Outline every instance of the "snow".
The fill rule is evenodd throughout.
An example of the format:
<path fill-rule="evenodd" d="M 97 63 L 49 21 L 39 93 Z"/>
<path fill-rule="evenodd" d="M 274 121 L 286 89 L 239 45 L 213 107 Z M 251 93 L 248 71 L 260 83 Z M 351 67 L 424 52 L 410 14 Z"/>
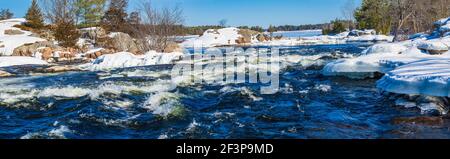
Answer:
<path fill-rule="evenodd" d="M 31 57 L 13 56 L 2 56 L 4 57 L 0 57 L 0 67 L 5 67 L 21 65 L 47 65 L 48 63 L 42 60 L 35 58 Z"/>
<path fill-rule="evenodd" d="M 238 33 L 239 29 L 231 27 L 232 28 L 214 29 L 210 29 L 206 31 L 203 35 L 197 38 L 188 39 L 184 42 L 180 46 L 187 47 L 210 47 L 228 45 L 235 45 L 237 39 L 242 36 Z"/>
<path fill-rule="evenodd" d="M 25 44 L 30 43 L 34 43 L 38 41 L 44 41 L 46 40 L 36 37 L 31 37 L 32 33 L 28 31 L 26 31 L 20 30 L 25 33 L 24 34 L 18 35 L 6 35 L 5 36 L 4 31 L 10 29 L 19 30 L 19 29 L 12 26 L 20 24 L 22 23 L 26 21 L 26 20 L 22 18 L 17 18 L 19 19 L 12 19 L 0 21 L 0 55 L 9 56 L 13 54 L 14 49 Z"/>
<path fill-rule="evenodd" d="M 407 50 L 408 48 L 405 46 L 400 44 L 394 43 L 384 43 L 380 44 L 377 44 L 370 47 L 362 53 L 366 54 L 383 53 L 389 52 L 392 53 L 399 53 Z"/>
<path fill-rule="evenodd" d="M 318 36 L 322 35 L 322 30 L 320 29 L 318 30 L 308 30 L 290 31 L 283 31 L 273 32 L 273 35 L 276 36 L 283 36 L 285 38 L 294 38 L 305 37 Z M 270 35 L 268 34 L 271 34 L 266 32 L 265 34 Z"/>
<path fill-rule="evenodd" d="M 94 70 L 92 71 L 99 70 L 110 70 L 120 68 L 132 67 L 143 66 L 155 65 L 170 64 L 179 59 L 183 56 L 183 53 L 158 53 L 154 52 L 149 52 L 144 55 L 135 55 L 131 53 L 127 52 L 121 52 L 113 54 L 104 55 L 98 58 L 90 64 L 80 65 L 81 69 Z"/>
<path fill-rule="evenodd" d="M 400 94 L 415 94 L 444 97 L 450 97 L 450 56 L 446 55 L 442 56 L 421 60 L 399 67 L 392 71 L 387 73 L 382 79 L 378 81 L 377 86 L 379 89 L 390 92 Z"/>
<path fill-rule="evenodd" d="M 347 42 L 370 42 L 375 41 L 373 42 L 382 41 L 392 41 L 393 39 L 393 37 L 392 36 L 380 35 L 361 35 L 363 36 L 359 36 L 353 37 L 355 36 L 350 36 L 347 40 Z"/>
<path fill-rule="evenodd" d="M 424 58 L 428 57 L 432 57 L 432 55 L 425 54 L 416 48 L 412 47 L 408 48 L 399 44 L 386 43 L 388 44 L 378 44 L 371 47 L 363 52 L 367 54 L 355 58 L 338 60 L 330 63 L 325 66 L 322 72 L 323 75 L 328 76 L 344 76 L 356 79 L 373 78 L 377 72 L 380 73 L 384 73 L 391 70 L 400 65 Z"/>
<path fill-rule="evenodd" d="M 450 37 L 446 37 L 446 38 L 439 39 L 435 39 L 429 40 L 419 43 L 418 47 L 419 49 L 428 50 L 445 51 L 449 50 L 450 41 Z"/>

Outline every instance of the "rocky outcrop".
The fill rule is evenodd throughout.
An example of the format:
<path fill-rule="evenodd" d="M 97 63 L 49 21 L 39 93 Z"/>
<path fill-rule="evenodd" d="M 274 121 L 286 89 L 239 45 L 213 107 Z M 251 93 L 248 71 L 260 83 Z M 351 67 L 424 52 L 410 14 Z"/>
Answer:
<path fill-rule="evenodd" d="M 114 50 L 121 52 L 130 52 L 135 54 L 139 54 L 141 51 L 141 50 L 138 44 L 135 39 L 132 38 L 129 34 L 118 32 L 113 32 L 115 33 L 110 33 L 106 38 L 102 39 L 99 41 L 99 45 L 104 48 L 106 48 Z"/>
<path fill-rule="evenodd" d="M 81 37 L 82 38 L 84 38 L 94 40 L 101 39 L 107 37 L 107 33 L 106 32 L 103 28 L 99 27 L 94 27 L 90 28 L 80 29 Z"/>
<path fill-rule="evenodd" d="M 78 53 L 78 49 L 72 48 L 63 48 L 50 42 L 46 41 L 41 41 L 31 44 L 26 44 L 15 49 L 13 53 L 13 56 L 32 56 L 40 58 L 48 62 L 52 62 L 69 61 L 74 59 Z"/>
<path fill-rule="evenodd" d="M 163 51 L 164 52 L 168 53 L 177 52 L 183 52 L 182 48 L 176 43 L 174 42 L 170 42 Z"/>
<path fill-rule="evenodd" d="M 8 29 L 4 31 L 4 34 L 7 35 L 21 35 L 25 33 L 20 30 L 14 29 Z"/>
<path fill-rule="evenodd" d="M 115 53 L 115 50 L 109 49 L 104 49 L 90 53 L 85 54 L 84 57 L 90 59 L 96 59 L 101 56 L 103 55 Z"/>
<path fill-rule="evenodd" d="M 45 41 L 40 41 L 35 43 L 29 44 L 25 44 L 21 46 L 14 49 L 12 56 L 33 56 L 37 51 L 38 53 L 38 49 L 47 48 L 52 48 L 52 50 L 60 49 L 62 48 L 56 45 L 51 42 Z"/>

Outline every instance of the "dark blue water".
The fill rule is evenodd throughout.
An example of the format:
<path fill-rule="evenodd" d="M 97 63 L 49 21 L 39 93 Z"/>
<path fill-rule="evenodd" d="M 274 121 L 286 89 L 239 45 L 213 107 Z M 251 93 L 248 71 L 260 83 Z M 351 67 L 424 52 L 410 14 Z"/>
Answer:
<path fill-rule="evenodd" d="M 306 67 L 300 63 L 295 63 L 283 68 L 280 77 L 281 92 L 270 95 L 260 94 L 260 85 L 247 83 L 222 85 L 216 84 L 179 85 L 176 89 L 166 88 L 166 81 L 171 79 L 167 72 L 171 69 L 171 65 L 128 68 L 105 72 L 73 72 L 60 74 L 24 75 L 17 77 L 0 79 L 0 138 L 55 138 L 88 139 L 94 138 L 109 139 L 155 139 L 159 138 L 168 139 L 204 138 L 223 139 L 260 138 L 275 139 L 282 138 L 307 139 L 326 138 L 450 138 L 449 126 L 447 121 L 428 123 L 397 122 L 398 118 L 423 116 L 419 110 L 396 107 L 390 98 L 382 95 L 375 87 L 376 79 L 360 80 L 352 80 L 336 77 L 325 77 L 320 74 L 320 67 Z M 349 55 L 357 55 L 368 45 L 323 45 L 315 46 L 283 47 L 280 52 L 282 56 L 297 55 L 307 56 L 324 55 L 322 59 L 327 62 Z M 15 70 L 20 73 L 21 68 Z"/>

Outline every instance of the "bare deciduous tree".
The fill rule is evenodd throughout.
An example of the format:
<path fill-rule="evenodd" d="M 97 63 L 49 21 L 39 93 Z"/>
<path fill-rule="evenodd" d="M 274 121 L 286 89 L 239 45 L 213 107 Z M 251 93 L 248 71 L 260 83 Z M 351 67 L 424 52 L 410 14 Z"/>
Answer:
<path fill-rule="evenodd" d="M 141 39 L 144 49 L 149 50 L 154 50 L 158 51 L 165 52 L 168 46 L 175 41 L 175 36 L 179 34 L 182 25 L 184 21 L 182 8 L 178 5 L 172 8 L 165 7 L 159 10 L 153 7 L 151 3 L 147 1 L 143 1 L 141 4 L 142 9 L 141 16 L 142 20 L 140 25 L 136 25 L 132 26 L 137 33 L 134 35 L 139 35 L 138 39 Z"/>

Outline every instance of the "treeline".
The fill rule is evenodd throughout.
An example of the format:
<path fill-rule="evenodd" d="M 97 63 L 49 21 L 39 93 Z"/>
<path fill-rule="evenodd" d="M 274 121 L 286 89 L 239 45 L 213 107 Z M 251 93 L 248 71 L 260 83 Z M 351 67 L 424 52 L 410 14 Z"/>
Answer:
<path fill-rule="evenodd" d="M 450 16 L 450 0 L 363 0 L 361 6 L 356 9 L 354 16 L 356 20 L 358 29 L 376 29 L 378 33 L 387 34 L 393 34 L 396 40 L 402 39 L 401 35 L 405 35 L 422 32 L 428 32 L 433 30 L 433 22 L 442 18 Z"/>
<path fill-rule="evenodd" d="M 260 26 L 240 26 L 236 28 L 243 29 L 247 29 L 260 32 L 265 32 L 265 31 L 269 32 L 284 31 L 288 31 L 309 30 L 315 30 L 322 29 L 328 26 L 330 26 L 330 23 L 327 23 L 323 24 L 317 24 L 297 25 L 299 26 L 293 25 L 272 26 L 269 26 L 269 28 L 264 28 Z M 210 25 L 206 26 L 200 26 L 184 27 L 183 31 L 183 35 L 202 35 L 206 30 L 211 29 L 219 29 L 224 28 L 224 26 L 218 25 Z"/>

